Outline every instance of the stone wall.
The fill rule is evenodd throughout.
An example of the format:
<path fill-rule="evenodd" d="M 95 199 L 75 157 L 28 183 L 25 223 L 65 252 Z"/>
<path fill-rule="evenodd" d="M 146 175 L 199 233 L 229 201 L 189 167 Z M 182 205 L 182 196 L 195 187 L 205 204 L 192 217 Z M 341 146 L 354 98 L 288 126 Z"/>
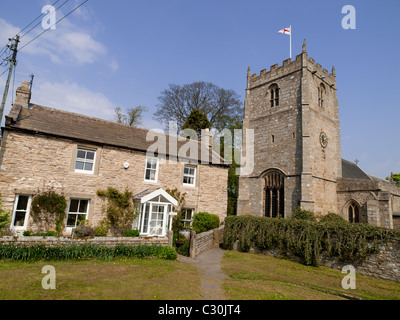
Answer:
<path fill-rule="evenodd" d="M 343 262 L 334 257 L 327 257 L 325 251 L 320 255 L 319 265 L 341 270 L 346 265 L 351 265 L 356 269 L 356 273 L 392 281 L 400 282 L 400 241 L 394 241 L 379 247 L 379 251 L 367 257 L 365 261 L 351 263 L 347 262 Z M 279 248 L 273 248 L 266 250 L 260 250 L 257 248 L 252 247 L 249 252 L 264 254 L 280 258 L 281 256 L 281 252 Z M 289 253 L 287 256 L 290 260 L 302 263 L 302 259 L 299 257 Z M 233 250 L 237 250 L 237 245 L 236 243 Z"/>
<path fill-rule="evenodd" d="M 224 226 L 219 227 L 219 228 L 211 230 L 197 234 L 195 231 L 191 230 L 190 235 L 190 257 L 193 258 L 213 248 L 217 247 L 222 243 Z"/>
<path fill-rule="evenodd" d="M 90 244 L 109 247 L 113 247 L 119 244 L 123 244 L 131 246 L 146 245 L 154 245 L 169 246 L 168 237 L 97 237 L 85 240 L 60 237 L 14 237 L 4 237 L 0 238 L 0 244 L 28 245 L 31 244 L 31 245 L 44 244 L 47 246 L 66 245 L 73 245 Z"/>

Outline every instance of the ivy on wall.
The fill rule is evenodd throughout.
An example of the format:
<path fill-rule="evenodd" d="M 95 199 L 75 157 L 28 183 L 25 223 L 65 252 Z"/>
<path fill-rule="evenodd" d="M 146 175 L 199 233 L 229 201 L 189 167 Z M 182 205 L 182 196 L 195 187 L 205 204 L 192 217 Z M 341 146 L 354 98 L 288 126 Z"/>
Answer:
<path fill-rule="evenodd" d="M 238 251 L 248 252 L 252 246 L 264 251 L 277 246 L 284 253 L 291 253 L 304 259 L 306 265 L 318 266 L 321 252 L 326 250 L 328 257 L 337 257 L 341 260 L 347 262 L 362 261 L 369 255 L 377 251 L 379 246 L 391 240 L 400 241 L 400 231 L 376 227 L 366 224 L 353 224 L 346 222 L 334 222 L 330 221 L 322 222 L 306 220 L 244 216 L 230 216 L 226 218 L 223 238 L 225 249 L 231 249 L 238 240 Z"/>

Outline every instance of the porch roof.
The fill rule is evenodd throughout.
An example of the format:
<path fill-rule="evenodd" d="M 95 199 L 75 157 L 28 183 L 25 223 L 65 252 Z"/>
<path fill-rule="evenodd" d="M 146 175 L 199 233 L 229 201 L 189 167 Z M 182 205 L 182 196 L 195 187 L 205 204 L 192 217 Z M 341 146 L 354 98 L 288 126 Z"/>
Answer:
<path fill-rule="evenodd" d="M 134 201 L 140 201 L 140 203 L 144 203 L 149 201 L 157 197 L 157 196 L 161 196 L 163 197 L 169 202 L 175 206 L 179 205 L 178 204 L 178 201 L 165 191 L 164 189 L 155 187 L 154 186 L 146 189 L 137 194 L 132 197 Z"/>

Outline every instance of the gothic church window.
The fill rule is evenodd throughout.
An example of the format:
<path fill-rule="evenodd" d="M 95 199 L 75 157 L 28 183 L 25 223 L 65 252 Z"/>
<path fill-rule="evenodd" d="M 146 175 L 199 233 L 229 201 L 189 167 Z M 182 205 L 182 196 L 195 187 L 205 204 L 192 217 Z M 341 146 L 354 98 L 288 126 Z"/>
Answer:
<path fill-rule="evenodd" d="M 272 84 L 269 88 L 270 99 L 271 107 L 278 106 L 279 106 L 280 90 L 277 84 Z"/>
<path fill-rule="evenodd" d="M 321 83 L 318 89 L 318 103 L 319 107 L 324 108 L 325 104 L 326 89 L 324 85 L 324 84 Z"/>
<path fill-rule="evenodd" d="M 274 171 L 269 173 L 265 176 L 265 190 L 264 188 L 265 196 L 265 216 L 271 218 L 284 217 L 284 175 L 278 171 Z"/>
<path fill-rule="evenodd" d="M 348 209 L 348 216 L 349 222 L 354 223 L 359 223 L 359 206 L 353 201 L 349 204 Z"/>

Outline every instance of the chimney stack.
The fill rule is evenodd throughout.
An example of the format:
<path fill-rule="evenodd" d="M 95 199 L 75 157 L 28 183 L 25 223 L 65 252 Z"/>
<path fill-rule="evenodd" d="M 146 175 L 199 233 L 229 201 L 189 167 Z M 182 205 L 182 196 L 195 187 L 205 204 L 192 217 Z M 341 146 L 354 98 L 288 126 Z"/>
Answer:
<path fill-rule="evenodd" d="M 210 132 L 209 128 L 206 128 L 201 130 L 201 138 L 200 136 L 201 143 L 203 143 L 209 147 L 211 148 L 213 144 L 213 134 L 214 133 Z"/>
<path fill-rule="evenodd" d="M 16 96 L 15 103 L 13 104 L 19 105 L 23 107 L 29 107 L 31 96 L 31 89 L 28 82 L 24 81 L 23 80 L 21 87 L 17 88 L 16 92 Z"/>

